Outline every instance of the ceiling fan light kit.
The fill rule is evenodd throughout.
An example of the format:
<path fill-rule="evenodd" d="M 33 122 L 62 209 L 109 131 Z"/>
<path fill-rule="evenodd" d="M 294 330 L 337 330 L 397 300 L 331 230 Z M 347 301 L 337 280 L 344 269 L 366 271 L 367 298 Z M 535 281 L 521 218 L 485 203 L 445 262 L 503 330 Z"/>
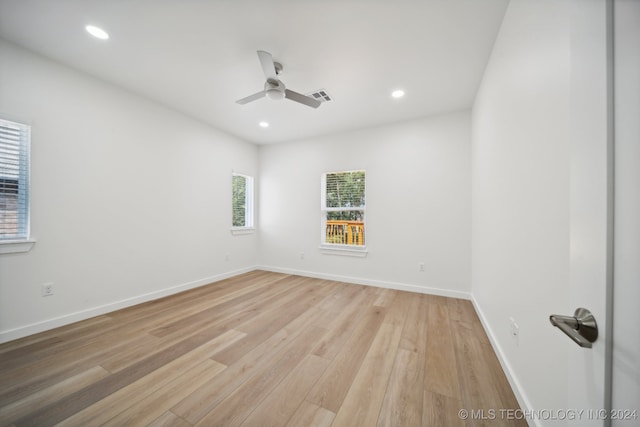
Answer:
<path fill-rule="evenodd" d="M 274 62 L 271 54 L 264 51 L 257 51 L 258 56 L 266 79 L 264 86 L 264 90 L 236 101 L 239 104 L 243 105 L 266 96 L 273 100 L 280 100 L 285 98 L 313 108 L 318 108 L 322 102 L 297 92 L 287 89 L 283 82 L 276 77 L 282 72 L 283 68 L 280 63 Z"/>

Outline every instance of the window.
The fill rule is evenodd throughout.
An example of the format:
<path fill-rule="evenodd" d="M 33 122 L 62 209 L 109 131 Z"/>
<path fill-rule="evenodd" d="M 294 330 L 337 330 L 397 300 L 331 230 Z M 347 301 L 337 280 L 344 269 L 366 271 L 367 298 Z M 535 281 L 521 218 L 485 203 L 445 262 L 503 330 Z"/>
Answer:
<path fill-rule="evenodd" d="M 365 171 L 359 170 L 355 171 L 333 172 L 323 174 L 322 181 L 321 207 L 322 211 L 322 224 L 321 241 L 323 245 L 343 245 L 363 249 L 365 244 Z"/>
<path fill-rule="evenodd" d="M 4 241 L 27 240 L 29 236 L 29 164 L 30 126 L 0 119 L 0 244 Z"/>
<path fill-rule="evenodd" d="M 232 228 L 243 228 L 248 229 L 253 228 L 253 178 L 245 175 L 233 173 L 232 176 Z"/>

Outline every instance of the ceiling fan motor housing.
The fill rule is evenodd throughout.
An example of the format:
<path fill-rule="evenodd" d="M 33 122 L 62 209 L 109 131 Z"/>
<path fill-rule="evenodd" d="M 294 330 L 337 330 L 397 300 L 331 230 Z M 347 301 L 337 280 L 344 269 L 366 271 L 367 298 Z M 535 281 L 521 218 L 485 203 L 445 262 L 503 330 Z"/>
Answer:
<path fill-rule="evenodd" d="M 283 83 L 279 80 L 270 79 L 265 82 L 265 86 L 264 90 L 267 96 L 268 97 L 273 100 L 279 100 L 284 99 L 285 95 L 285 87 Z"/>

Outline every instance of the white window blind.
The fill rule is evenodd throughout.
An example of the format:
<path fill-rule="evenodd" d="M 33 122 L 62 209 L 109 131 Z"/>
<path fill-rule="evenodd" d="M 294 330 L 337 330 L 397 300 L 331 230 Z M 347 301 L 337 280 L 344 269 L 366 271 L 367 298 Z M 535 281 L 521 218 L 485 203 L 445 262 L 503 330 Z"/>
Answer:
<path fill-rule="evenodd" d="M 253 178 L 249 176 L 234 173 L 232 176 L 232 227 L 249 228 L 253 228 Z"/>
<path fill-rule="evenodd" d="M 14 240 L 27 239 L 29 235 L 29 162 L 30 126 L 0 119 L 0 240 Z"/>
<path fill-rule="evenodd" d="M 346 245 L 360 247 L 365 246 L 365 212 L 366 208 L 365 197 L 365 171 L 361 170 L 354 171 L 332 172 L 323 174 L 321 203 L 322 209 L 322 243 L 330 245 Z"/>

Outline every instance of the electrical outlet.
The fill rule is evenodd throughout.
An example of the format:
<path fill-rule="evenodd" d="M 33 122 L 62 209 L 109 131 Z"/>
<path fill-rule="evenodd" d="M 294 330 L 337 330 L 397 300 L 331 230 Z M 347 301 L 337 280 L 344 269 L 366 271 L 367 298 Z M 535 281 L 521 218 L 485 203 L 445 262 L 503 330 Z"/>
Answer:
<path fill-rule="evenodd" d="M 305 259 L 305 254 L 304 252 L 300 252 L 300 259 L 303 260 Z"/>
<path fill-rule="evenodd" d="M 519 327 L 518 325 L 512 317 L 509 318 L 510 322 L 510 332 L 513 339 L 516 345 L 517 347 L 519 343 Z"/>
<path fill-rule="evenodd" d="M 43 297 L 47 296 L 51 296 L 54 295 L 54 284 L 52 283 L 46 283 L 42 285 L 41 292 Z"/>
<path fill-rule="evenodd" d="M 419 270 L 420 272 L 424 272 L 425 265 L 422 261 L 420 264 L 419 262 Z"/>
<path fill-rule="evenodd" d="M 225 255 L 225 261 L 229 261 L 230 259 L 230 255 L 231 254 L 227 253 Z"/>

